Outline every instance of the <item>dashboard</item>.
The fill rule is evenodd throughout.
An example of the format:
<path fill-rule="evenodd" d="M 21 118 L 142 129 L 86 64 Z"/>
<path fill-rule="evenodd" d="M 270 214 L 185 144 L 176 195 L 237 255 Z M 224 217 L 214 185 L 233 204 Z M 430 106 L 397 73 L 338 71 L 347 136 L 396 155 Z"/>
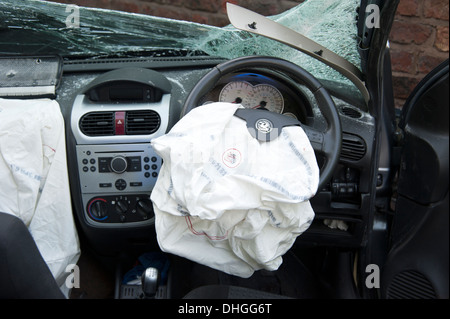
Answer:
<path fill-rule="evenodd" d="M 122 59 L 89 63 L 66 61 L 62 78 L 56 97 L 66 121 L 68 165 L 74 209 L 81 227 L 91 243 L 103 252 L 115 252 L 142 244 L 157 245 L 154 229 L 154 214 L 149 196 L 157 179 L 163 160 L 151 149 L 150 140 L 168 132 L 181 116 L 185 100 L 197 82 L 220 61 L 203 60 L 195 61 L 195 67 L 187 65 L 186 61 L 137 62 L 133 60 Z M 346 247 L 360 246 L 364 239 L 371 190 L 369 172 L 375 129 L 373 117 L 348 101 L 332 96 L 339 114 L 343 131 L 342 149 L 337 167 L 332 179 L 311 200 L 316 216 L 311 226 L 301 237 L 301 244 Z M 201 96 L 199 105 L 220 101 L 239 103 L 248 108 L 260 108 L 296 118 L 302 123 L 320 129 L 327 127 L 313 94 L 300 84 L 294 82 L 287 76 L 273 70 L 254 69 L 231 73 L 221 77 L 210 90 Z M 345 225 L 345 227 L 330 227 L 330 221 Z M 323 159 L 317 156 L 319 168 Z"/>

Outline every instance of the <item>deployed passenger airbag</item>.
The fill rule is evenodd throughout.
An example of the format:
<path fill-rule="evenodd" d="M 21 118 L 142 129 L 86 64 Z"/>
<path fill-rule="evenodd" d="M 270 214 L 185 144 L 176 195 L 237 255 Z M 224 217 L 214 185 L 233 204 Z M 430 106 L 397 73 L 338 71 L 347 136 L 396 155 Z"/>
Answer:
<path fill-rule="evenodd" d="M 0 211 L 17 216 L 23 221 L 30 231 L 43 258 L 49 267 L 58 284 L 63 288 L 70 288 L 65 285 L 65 279 L 70 273 L 66 267 L 77 262 L 80 252 L 78 237 L 73 218 L 67 169 L 64 127 L 64 122 L 59 105 L 56 101 L 45 99 L 21 100 L 0 99 Z"/>

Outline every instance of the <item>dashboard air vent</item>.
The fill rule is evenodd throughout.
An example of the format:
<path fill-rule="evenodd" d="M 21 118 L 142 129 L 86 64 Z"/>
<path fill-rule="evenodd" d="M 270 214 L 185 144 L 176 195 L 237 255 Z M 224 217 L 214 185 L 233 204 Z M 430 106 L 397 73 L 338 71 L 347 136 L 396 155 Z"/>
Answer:
<path fill-rule="evenodd" d="M 342 108 L 341 106 L 341 112 L 345 115 L 352 118 L 358 119 L 362 117 L 362 113 L 359 111 L 353 108 L 347 106 L 343 106 Z"/>
<path fill-rule="evenodd" d="M 114 112 L 95 112 L 91 113 L 88 113 L 83 116 L 80 121 L 80 129 L 82 133 L 88 136 L 103 136 L 114 135 Z"/>
<path fill-rule="evenodd" d="M 126 124 L 125 133 L 128 135 L 148 135 L 153 133 L 157 131 L 161 123 L 160 115 L 156 112 L 151 110 L 141 110 L 139 111 L 132 111 L 126 112 Z"/>
<path fill-rule="evenodd" d="M 355 135 L 347 134 L 343 134 L 342 146 L 341 155 L 341 159 L 352 161 L 356 161 L 361 160 L 364 156 L 366 152 L 366 147 L 365 143 L 363 139 Z"/>

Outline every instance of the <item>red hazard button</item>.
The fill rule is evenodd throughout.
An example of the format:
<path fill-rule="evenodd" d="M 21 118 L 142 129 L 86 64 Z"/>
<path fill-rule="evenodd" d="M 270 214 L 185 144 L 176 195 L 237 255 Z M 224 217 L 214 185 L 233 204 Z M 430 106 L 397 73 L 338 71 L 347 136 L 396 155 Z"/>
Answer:
<path fill-rule="evenodd" d="M 116 112 L 115 115 L 115 135 L 124 135 L 125 133 L 125 112 Z"/>

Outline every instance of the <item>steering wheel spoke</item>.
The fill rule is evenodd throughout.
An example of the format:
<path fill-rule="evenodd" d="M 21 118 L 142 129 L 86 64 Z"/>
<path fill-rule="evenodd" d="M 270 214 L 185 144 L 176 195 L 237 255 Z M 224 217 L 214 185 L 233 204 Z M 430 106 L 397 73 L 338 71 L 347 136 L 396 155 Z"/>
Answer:
<path fill-rule="evenodd" d="M 301 125 L 302 128 L 306 134 L 315 152 L 323 153 L 324 145 L 324 133 L 320 131 L 305 125 Z"/>

